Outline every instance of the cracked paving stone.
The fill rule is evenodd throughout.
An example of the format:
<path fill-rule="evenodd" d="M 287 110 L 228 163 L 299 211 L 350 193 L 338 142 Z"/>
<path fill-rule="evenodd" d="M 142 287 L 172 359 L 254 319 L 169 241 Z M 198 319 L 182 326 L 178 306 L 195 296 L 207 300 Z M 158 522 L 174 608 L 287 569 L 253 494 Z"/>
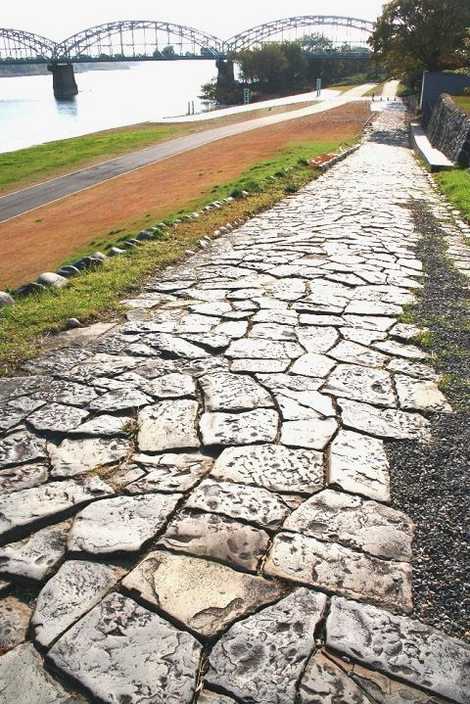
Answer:
<path fill-rule="evenodd" d="M 85 422 L 74 429 L 68 431 L 66 434 L 70 436 L 110 437 L 123 436 L 127 436 L 132 425 L 136 421 L 131 417 L 115 416 L 104 414 Z"/>
<path fill-rule="evenodd" d="M 0 600 L 0 653 L 3 653 L 14 648 L 22 643 L 26 640 L 31 614 L 31 608 L 14 597 L 10 596 Z"/>
<path fill-rule="evenodd" d="M 386 340 L 373 343 L 374 348 L 387 354 L 393 356 L 401 357 L 406 359 L 419 361 L 420 360 L 429 359 L 430 355 L 426 352 L 413 345 L 400 343 L 393 340 Z"/>
<path fill-rule="evenodd" d="M 373 501 L 366 501 L 358 497 L 327 489 L 310 498 L 288 516 L 282 528 L 326 541 L 338 543 L 380 558 L 398 561 L 411 561 L 412 553 L 411 547 L 413 538 L 414 528 L 412 521 L 403 513 Z"/>
<path fill-rule="evenodd" d="M 74 480 L 50 483 L 29 489 L 22 490 L 0 498 L 0 535 L 3 535 L 14 529 L 22 529 L 33 526 L 40 521 L 55 516 L 59 516 L 64 512 L 88 502 L 111 495 L 115 492 L 108 484 L 95 477 L 83 479 L 79 482 Z"/>
<path fill-rule="evenodd" d="M 89 413 L 79 408 L 54 403 L 42 407 L 28 416 L 27 423 L 33 427 L 33 429 L 39 432 L 50 432 L 65 433 L 76 428 L 88 417 Z"/>
<path fill-rule="evenodd" d="M 325 326 L 329 327 L 340 326 L 345 324 L 344 320 L 341 316 L 333 315 L 309 314 L 301 314 L 299 317 L 299 324 L 307 326 L 317 326 L 321 327 Z"/>
<path fill-rule="evenodd" d="M 32 617 L 31 624 L 34 631 L 34 639 L 44 647 L 49 647 L 56 639 L 100 601 L 116 584 L 125 573 L 122 569 L 96 563 L 76 560 L 65 562 L 56 574 L 47 583 L 37 597 L 35 610 Z"/>
<path fill-rule="evenodd" d="M 153 399 L 146 394 L 135 388 L 129 387 L 112 390 L 102 396 L 95 399 L 89 406 L 90 410 L 102 413 L 109 412 L 114 412 L 125 411 L 131 409 L 139 409 L 152 403 Z"/>
<path fill-rule="evenodd" d="M 387 336 L 387 333 L 355 328 L 342 327 L 340 330 L 341 334 L 345 340 L 364 346 L 368 347 L 376 341 L 385 340 Z"/>
<path fill-rule="evenodd" d="M 397 404 L 391 379 L 391 375 L 386 371 L 358 366 L 350 364 L 339 364 L 328 378 L 326 384 L 322 389 L 323 393 L 381 406 L 396 407 Z"/>
<path fill-rule="evenodd" d="M 79 704 L 82 700 L 75 696 L 68 693 L 45 671 L 41 657 L 30 643 L 26 643 L 0 657 L 0 694 L 2 704 L 33 704 L 75 704 Z"/>
<path fill-rule="evenodd" d="M 49 443 L 48 448 L 52 468 L 51 476 L 55 478 L 70 477 L 76 476 L 104 466 L 117 464 L 128 456 L 131 448 L 130 440 L 122 438 L 95 438 L 77 439 L 64 439 L 58 447 Z"/>
<path fill-rule="evenodd" d="M 299 358 L 293 365 L 291 369 L 291 373 L 311 377 L 327 377 L 336 364 L 332 359 L 320 354 L 308 353 Z"/>
<path fill-rule="evenodd" d="M 373 315 L 345 315 L 341 323 L 340 324 L 356 329 L 366 330 L 378 332 L 387 332 L 396 322 L 396 317 L 388 317 Z"/>
<path fill-rule="evenodd" d="M 251 377 L 221 372 L 201 377 L 200 382 L 205 398 L 205 411 L 232 411 L 253 410 L 259 408 L 272 408 L 274 404 L 270 394 Z"/>
<path fill-rule="evenodd" d="M 318 327 L 312 326 L 305 329 L 300 327 L 296 330 L 299 343 L 306 349 L 308 353 L 322 354 L 328 352 L 336 343 L 339 339 L 338 331 L 333 327 Z"/>
<path fill-rule="evenodd" d="M 267 359 L 236 359 L 231 364 L 230 371 L 234 373 L 263 373 L 268 374 L 281 373 L 286 371 L 290 364 L 290 360 L 288 359 L 273 360 Z"/>
<path fill-rule="evenodd" d="M 5 432 L 20 424 L 30 414 L 39 408 L 44 405 L 45 401 L 40 401 L 36 399 L 28 397 L 22 397 L 12 400 L 8 403 L 3 405 L 2 410 L 2 414 L 0 418 L 0 432 Z"/>
<path fill-rule="evenodd" d="M 387 369 L 392 372 L 403 374 L 416 378 L 429 380 L 437 382 L 440 377 L 432 367 L 423 363 L 406 360 L 405 359 L 393 358 L 387 366 Z"/>
<path fill-rule="evenodd" d="M 364 664 L 380 670 L 386 674 L 463 704 L 470 702 L 470 648 L 467 644 L 451 638 L 417 621 L 396 615 L 372 606 L 355 603 L 342 598 L 334 598 L 327 622 L 327 646 Z"/>
<path fill-rule="evenodd" d="M 378 559 L 350 549 L 336 543 L 325 543 L 314 538 L 295 533 L 280 532 L 276 535 L 264 569 L 265 574 L 296 582 L 360 600 L 365 600 L 378 603 L 386 607 L 408 612 L 412 610 L 411 577 L 411 566 L 407 563 Z"/>
<path fill-rule="evenodd" d="M 127 491 L 132 494 L 150 493 L 155 491 L 168 492 L 185 492 L 191 489 L 212 469 L 213 459 L 197 454 L 169 454 L 154 456 L 141 454 L 133 456 L 133 462 L 144 468 L 148 473 L 134 482 L 128 484 Z"/>
<path fill-rule="evenodd" d="M 188 374 L 170 373 L 155 379 L 147 383 L 145 387 L 148 393 L 152 396 L 161 399 L 175 399 L 185 397 L 189 397 L 194 398 L 196 394 L 196 386 L 192 377 Z"/>
<path fill-rule="evenodd" d="M 48 478 L 48 470 L 47 466 L 39 464 L 25 465 L 17 467 L 13 467 L 9 469 L 0 470 L 0 495 L 12 493 L 24 489 L 35 487 L 47 482 Z"/>
<path fill-rule="evenodd" d="M 339 667 L 321 652 L 317 652 L 309 661 L 299 686 L 299 704 L 370 704 L 370 700 L 355 682 Z"/>
<path fill-rule="evenodd" d="M 318 416 L 318 419 L 282 422 L 281 431 L 281 443 L 287 446 L 301 448 L 312 449 L 320 451 L 324 450 L 338 429 L 338 425 L 335 419 L 325 419 Z"/>
<path fill-rule="evenodd" d="M 407 324 L 397 323 L 390 332 L 391 337 L 398 339 L 399 341 L 408 342 L 419 335 L 423 330 L 415 325 Z"/>
<path fill-rule="evenodd" d="M 374 316 L 399 316 L 403 310 L 402 306 L 390 303 L 384 303 L 379 301 L 359 300 L 354 300 L 350 302 L 345 311 L 345 315 Z"/>
<path fill-rule="evenodd" d="M 108 704 L 123 702 L 127 704 L 143 704 L 150 701 L 154 704 L 190 704 L 193 700 L 202 648 L 196 639 L 188 633 L 178 630 L 159 616 L 138 605 L 132 600 L 116 593 L 108 596 L 68 631 L 50 650 L 48 657 L 57 669 L 74 678 L 95 697 Z"/>
<path fill-rule="evenodd" d="M 18 431 L 10 434 L 0 440 L 0 469 L 2 468 L 44 460 L 47 458 L 45 441 L 26 431 Z"/>
<path fill-rule="evenodd" d="M 308 494 L 312 494 L 322 489 L 324 484 L 323 458 L 320 452 L 287 448 L 281 445 L 257 445 L 225 449 L 216 462 L 210 475 L 219 480 L 235 482 L 240 484 L 255 485 L 276 492 Z"/>
<path fill-rule="evenodd" d="M 183 511 L 171 520 L 163 536 L 158 542 L 158 546 L 201 557 L 212 558 L 232 566 L 240 567 L 249 571 L 256 572 L 258 565 L 268 548 L 270 537 L 265 531 L 239 522 L 221 515 L 210 513 L 200 513 L 193 511 Z"/>
<path fill-rule="evenodd" d="M 185 627 L 203 637 L 213 637 L 237 619 L 253 612 L 263 606 L 272 603 L 285 595 L 289 589 L 279 583 L 255 576 L 235 571 L 226 566 L 199 558 L 160 551 L 156 551 L 149 554 L 123 581 L 123 586 L 132 593 L 136 593 L 145 602 L 160 609 Z"/>
<path fill-rule="evenodd" d="M 196 704 L 237 704 L 233 698 L 223 695 L 204 689 L 199 695 Z"/>
<path fill-rule="evenodd" d="M 336 416 L 335 410 L 331 399 L 316 392 L 290 392 L 288 396 L 282 394 L 276 395 L 276 400 L 282 415 L 283 421 L 291 421 L 316 420 L 320 415 L 325 416 Z"/>
<path fill-rule="evenodd" d="M 354 342 L 348 341 L 341 341 L 338 345 L 329 351 L 328 355 L 340 362 L 358 365 L 362 365 L 368 367 L 383 367 L 389 359 L 386 355 L 375 351 Z"/>
<path fill-rule="evenodd" d="M 146 341 L 153 347 L 157 348 L 161 352 L 169 355 L 174 358 L 193 359 L 205 358 L 210 356 L 208 352 L 202 348 L 179 337 L 166 334 L 154 334 L 146 337 Z"/>
<path fill-rule="evenodd" d="M 256 323 L 251 329 L 248 336 L 250 338 L 259 338 L 280 341 L 292 341 L 296 342 L 297 338 L 293 328 L 289 326 L 275 323 Z"/>
<path fill-rule="evenodd" d="M 260 338 L 243 338 L 232 342 L 225 354 L 229 357 L 235 359 L 270 359 L 274 360 L 285 359 L 295 359 L 302 356 L 303 352 L 302 348 L 296 342 L 289 342 L 265 340 Z"/>
<path fill-rule="evenodd" d="M 414 379 L 408 376 L 402 375 L 395 375 L 395 381 L 400 407 L 406 410 L 415 411 L 448 413 L 452 412 L 452 408 L 434 381 Z"/>
<path fill-rule="evenodd" d="M 277 603 L 235 624 L 220 639 L 211 651 L 206 681 L 210 686 L 221 688 L 241 701 L 256 704 L 279 704 L 296 701 L 297 684 L 315 644 L 314 632 L 323 615 L 326 605 L 326 596 L 300 588 Z"/>
<path fill-rule="evenodd" d="M 163 526 L 175 508 L 181 496 L 180 494 L 153 494 L 138 496 L 122 496 L 93 503 L 77 514 L 68 538 L 68 550 L 74 552 L 82 552 L 99 555 L 120 552 L 136 552 L 143 546 L 145 542 L 154 537 Z"/>
<path fill-rule="evenodd" d="M 67 538 L 71 525 L 71 521 L 67 521 L 46 527 L 19 541 L 7 544 L 0 548 L 0 574 L 6 574 L 12 576 L 38 581 L 44 580 L 53 573 L 64 557 L 66 550 Z"/>
<path fill-rule="evenodd" d="M 273 373 L 271 374 L 257 374 L 257 379 L 272 392 L 296 399 L 297 397 L 296 392 L 313 392 L 318 390 L 324 382 L 322 379 L 317 379 L 306 376 L 301 376 L 282 373 Z M 315 395 L 308 394 L 311 397 Z"/>
<path fill-rule="evenodd" d="M 253 323 L 284 325 L 293 326 L 297 325 L 298 319 L 298 315 L 295 311 L 285 310 L 274 310 L 264 309 L 256 312 L 252 319 Z"/>
<path fill-rule="evenodd" d="M 329 461 L 328 484 L 337 486 L 343 490 L 355 494 L 359 494 L 377 501 L 390 502 L 390 487 L 389 464 L 382 440 L 341 429 L 331 445 Z"/>
<path fill-rule="evenodd" d="M 206 478 L 192 493 L 187 499 L 185 507 L 224 515 L 232 518 L 254 523 L 264 528 L 274 529 L 279 528 L 290 511 L 287 505 L 276 495 L 262 488 L 226 482 L 217 482 Z"/>
<path fill-rule="evenodd" d="M 138 445 L 140 450 L 144 452 L 162 452 L 174 449 L 189 449 L 198 448 L 200 444 L 196 429 L 196 425 L 198 410 L 198 402 L 190 400 L 170 400 L 160 402 L 141 411 L 138 416 Z"/>
<path fill-rule="evenodd" d="M 97 397 L 97 393 L 93 388 L 77 383 L 61 380 L 51 380 L 50 383 L 44 390 L 37 392 L 37 397 L 51 403 L 57 403 L 74 406 L 83 407 L 92 402 Z M 112 374 L 117 373 L 117 370 L 113 369 Z"/>
<path fill-rule="evenodd" d="M 278 431 L 279 418 L 277 411 L 268 409 L 258 409 L 237 414 L 223 413 L 204 413 L 200 421 L 200 429 L 204 444 L 209 445 L 229 446 L 234 445 L 248 445 L 259 442 L 269 443 L 275 441 Z"/>
<path fill-rule="evenodd" d="M 344 399 L 337 399 L 342 412 L 343 425 L 349 428 L 381 437 L 393 439 L 422 439 L 426 440 L 429 436 L 429 422 L 418 414 L 414 414 L 395 409 L 382 409 L 363 403 L 359 403 Z"/>

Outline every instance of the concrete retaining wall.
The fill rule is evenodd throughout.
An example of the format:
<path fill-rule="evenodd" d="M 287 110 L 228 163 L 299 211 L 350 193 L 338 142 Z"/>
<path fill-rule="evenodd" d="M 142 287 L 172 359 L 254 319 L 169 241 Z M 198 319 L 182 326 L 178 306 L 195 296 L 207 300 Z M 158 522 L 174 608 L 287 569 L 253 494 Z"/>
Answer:
<path fill-rule="evenodd" d="M 442 152 L 452 161 L 464 166 L 470 166 L 470 116 L 457 106 L 449 95 L 442 95 L 435 107 L 428 125 L 426 131 L 431 144 Z"/>

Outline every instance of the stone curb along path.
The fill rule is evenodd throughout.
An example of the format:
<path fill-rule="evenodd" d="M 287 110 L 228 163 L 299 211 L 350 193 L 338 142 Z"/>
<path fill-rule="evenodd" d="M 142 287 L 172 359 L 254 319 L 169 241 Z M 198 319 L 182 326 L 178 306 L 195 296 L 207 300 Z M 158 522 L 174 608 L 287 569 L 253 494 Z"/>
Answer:
<path fill-rule="evenodd" d="M 49 352 L 24 367 L 24 376 L 0 380 L 1 415 L 0 458 L 0 704 L 73 704 L 88 701 L 128 704 L 380 704 L 470 703 L 470 648 L 413 619 L 411 560 L 414 526 L 410 519 L 391 505 L 389 468 L 384 442 L 391 438 L 428 442 L 431 414 L 451 412 L 426 353 L 412 343 L 418 330 L 397 320 L 421 284 L 422 266 L 413 253 L 418 237 L 408 205 L 415 198 L 435 208 L 437 197 L 407 148 L 403 113 L 385 110 L 366 144 L 318 181 L 215 242 L 213 246 L 149 284 L 141 296 L 128 302 L 127 322 L 90 341 Z"/>

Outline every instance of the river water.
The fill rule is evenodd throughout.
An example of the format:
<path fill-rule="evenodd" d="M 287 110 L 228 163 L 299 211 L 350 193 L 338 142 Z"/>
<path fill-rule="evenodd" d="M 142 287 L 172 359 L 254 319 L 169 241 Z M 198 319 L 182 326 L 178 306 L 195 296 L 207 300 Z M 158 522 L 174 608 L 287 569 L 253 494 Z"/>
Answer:
<path fill-rule="evenodd" d="M 198 98 L 201 86 L 216 75 L 215 61 L 150 62 L 127 64 L 128 68 L 120 68 L 116 70 L 89 70 L 75 74 L 80 94 L 72 101 L 56 102 L 52 90 L 52 75 L 0 77 L 0 152 L 10 151 L 49 141 L 77 136 L 100 130 L 148 121 L 157 121 L 167 117 L 186 114 L 189 101 L 194 101 L 196 111 L 202 107 Z"/>

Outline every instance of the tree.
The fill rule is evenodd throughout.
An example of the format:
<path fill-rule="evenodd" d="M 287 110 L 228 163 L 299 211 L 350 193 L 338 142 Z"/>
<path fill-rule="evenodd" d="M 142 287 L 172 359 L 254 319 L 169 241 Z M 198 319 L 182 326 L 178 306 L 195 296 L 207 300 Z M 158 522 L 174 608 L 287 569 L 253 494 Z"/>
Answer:
<path fill-rule="evenodd" d="M 265 44 L 261 47 L 249 50 L 244 50 L 237 56 L 240 66 L 242 79 L 250 83 L 254 82 L 259 83 L 264 91 L 277 91 L 281 86 L 283 82 L 283 75 L 288 66 L 288 62 L 280 44 L 272 42 Z"/>
<path fill-rule="evenodd" d="M 384 62 L 391 73 L 398 75 L 415 73 L 423 70 L 436 71 L 459 68 L 465 65 L 465 42 L 470 22 L 470 0 L 393 0 L 386 4 L 382 15 L 378 20 L 373 34 L 369 42 L 376 56 Z"/>
<path fill-rule="evenodd" d="M 175 50 L 173 46 L 169 45 L 164 48 L 161 53 L 163 57 L 167 59 L 174 58 L 176 54 L 175 55 Z"/>

